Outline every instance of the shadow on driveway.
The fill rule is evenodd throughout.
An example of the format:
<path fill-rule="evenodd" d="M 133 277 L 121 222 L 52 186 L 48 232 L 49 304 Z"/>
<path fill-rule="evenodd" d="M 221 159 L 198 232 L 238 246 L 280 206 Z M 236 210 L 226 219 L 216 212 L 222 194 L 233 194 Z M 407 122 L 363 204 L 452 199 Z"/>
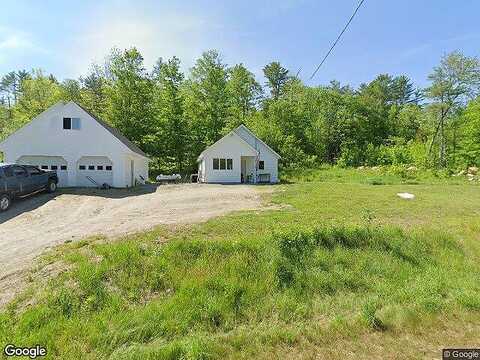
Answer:
<path fill-rule="evenodd" d="M 40 193 L 24 198 L 14 200 L 10 208 L 4 212 L 0 212 L 0 224 L 1 224 L 24 213 L 37 209 L 50 201 L 54 201 L 56 197 L 63 195 L 80 195 L 102 197 L 106 198 L 119 199 L 148 194 L 156 192 L 159 185 L 157 184 L 145 184 L 134 188 L 116 189 L 114 188 L 105 190 L 93 188 L 61 188 L 57 190 L 57 192 L 51 194 L 47 193 Z M 75 203 L 72 203 L 72 207 L 74 207 Z"/>

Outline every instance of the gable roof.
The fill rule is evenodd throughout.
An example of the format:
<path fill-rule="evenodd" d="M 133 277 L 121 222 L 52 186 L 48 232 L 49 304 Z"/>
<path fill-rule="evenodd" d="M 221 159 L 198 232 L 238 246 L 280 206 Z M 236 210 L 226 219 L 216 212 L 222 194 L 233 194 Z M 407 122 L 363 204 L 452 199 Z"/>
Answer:
<path fill-rule="evenodd" d="M 5 143 L 8 139 L 21 130 L 28 127 L 35 119 L 59 106 L 65 106 L 70 103 L 75 105 L 90 116 L 94 120 L 111 134 L 131 151 L 143 157 L 148 159 L 148 157 L 137 145 L 132 142 L 127 138 L 118 130 L 112 127 L 108 124 L 102 120 L 98 118 L 80 105 L 73 101 L 69 101 L 68 103 L 63 101 L 59 101 L 32 119 L 20 128 L 11 134 L 1 142 L 0 141 L 0 146 Z"/>
<path fill-rule="evenodd" d="M 240 139 L 244 143 L 254 151 L 258 154 L 260 152 L 238 133 L 238 129 L 244 129 L 250 135 L 263 145 L 276 156 L 280 159 L 282 157 L 269 146 L 259 138 L 249 129 L 244 125 L 242 124 L 236 128 L 220 139 L 216 142 L 209 146 L 201 153 L 197 159 L 197 162 L 201 160 L 208 151 L 219 143 L 223 140 L 229 136 L 234 135 Z"/>
<path fill-rule="evenodd" d="M 202 160 L 205 154 L 210 150 L 223 141 L 230 136 L 234 136 L 237 138 L 248 147 L 253 151 L 258 154 L 258 150 L 257 150 L 252 146 L 244 139 L 237 133 L 233 130 L 226 135 L 221 138 L 211 145 L 209 146 L 203 151 L 202 152 L 197 159 L 197 162 Z"/>
<path fill-rule="evenodd" d="M 72 101 L 71 102 L 76 105 L 85 112 L 92 118 L 108 131 L 127 147 L 131 151 L 143 157 L 148 158 L 148 157 L 137 145 L 132 142 L 121 133 L 118 129 L 114 128 L 102 120 L 97 117 L 89 111 L 80 105 Z"/>
<path fill-rule="evenodd" d="M 234 130 L 235 132 L 240 129 L 243 129 L 253 137 L 259 142 L 262 144 L 275 155 L 280 159 L 281 159 L 281 156 L 274 150 L 257 136 L 247 127 L 243 124 L 242 124 L 235 129 Z"/>

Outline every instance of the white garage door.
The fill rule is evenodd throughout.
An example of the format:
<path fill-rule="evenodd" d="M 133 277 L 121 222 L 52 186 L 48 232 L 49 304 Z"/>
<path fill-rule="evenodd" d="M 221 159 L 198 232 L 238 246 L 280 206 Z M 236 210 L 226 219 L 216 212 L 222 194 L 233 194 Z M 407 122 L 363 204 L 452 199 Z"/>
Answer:
<path fill-rule="evenodd" d="M 24 156 L 20 157 L 17 161 L 18 164 L 27 165 L 32 165 L 44 170 L 51 170 L 56 171 L 59 180 L 58 187 L 64 187 L 68 186 L 68 168 L 66 160 L 60 156 L 33 156 Z"/>
<path fill-rule="evenodd" d="M 113 164 L 108 157 L 98 156 L 86 156 L 80 158 L 77 162 L 77 186 L 84 187 L 93 187 L 100 186 L 104 184 L 113 185 Z"/>

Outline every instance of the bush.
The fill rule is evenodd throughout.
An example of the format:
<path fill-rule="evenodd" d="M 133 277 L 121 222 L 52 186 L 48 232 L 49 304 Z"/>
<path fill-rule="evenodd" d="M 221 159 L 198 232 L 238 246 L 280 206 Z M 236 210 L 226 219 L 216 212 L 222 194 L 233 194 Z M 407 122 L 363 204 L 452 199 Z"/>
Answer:
<path fill-rule="evenodd" d="M 365 160 L 365 154 L 364 150 L 353 144 L 348 144 L 341 147 L 341 155 L 337 161 L 337 165 L 341 167 L 345 167 L 358 166 L 364 164 Z"/>
<path fill-rule="evenodd" d="M 424 167 L 427 159 L 425 145 L 421 143 L 413 141 L 406 143 L 401 139 L 391 139 L 392 144 L 376 146 L 370 143 L 363 148 L 356 145 L 346 145 L 342 147 L 342 153 L 337 163 L 341 167 L 355 166 L 364 165 L 368 166 L 407 165 L 414 165 L 418 167 Z"/>

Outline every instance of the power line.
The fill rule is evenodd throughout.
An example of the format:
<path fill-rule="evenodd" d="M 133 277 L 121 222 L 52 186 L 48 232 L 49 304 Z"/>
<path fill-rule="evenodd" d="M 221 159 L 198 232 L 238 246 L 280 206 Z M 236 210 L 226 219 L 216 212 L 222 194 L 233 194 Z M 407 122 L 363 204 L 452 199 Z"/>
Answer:
<path fill-rule="evenodd" d="M 346 30 L 355 16 L 365 0 L 361 0 L 350 18 L 341 32 L 321 62 L 315 70 L 309 79 L 309 80 L 313 79 L 313 78 L 321 67 L 336 45 L 339 41 L 343 34 Z"/>
<path fill-rule="evenodd" d="M 295 77 L 297 80 L 302 69 L 302 67 L 300 67 L 297 72 L 295 76 Z"/>

